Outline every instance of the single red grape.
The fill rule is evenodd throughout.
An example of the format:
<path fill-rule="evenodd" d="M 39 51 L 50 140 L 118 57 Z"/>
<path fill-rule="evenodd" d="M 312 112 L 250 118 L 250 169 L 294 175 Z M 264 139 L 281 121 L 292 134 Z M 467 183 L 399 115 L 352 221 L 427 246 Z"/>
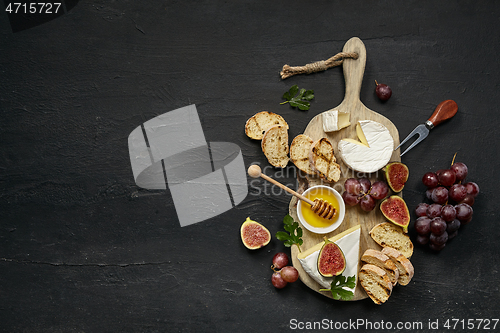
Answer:
<path fill-rule="evenodd" d="M 447 222 L 447 228 L 446 230 L 450 236 L 452 234 L 460 228 L 461 224 L 459 220 L 455 219 L 453 221 Z"/>
<path fill-rule="evenodd" d="M 371 186 L 371 181 L 367 178 L 360 178 L 358 180 L 361 186 L 361 189 L 362 193 L 366 194 L 369 193 Z"/>
<path fill-rule="evenodd" d="M 474 182 L 467 182 L 465 185 L 465 186 L 467 190 L 467 194 L 469 194 L 475 197 L 479 194 L 479 186 Z"/>
<path fill-rule="evenodd" d="M 432 219 L 432 218 L 439 217 L 441 213 L 441 205 L 436 203 L 432 203 L 434 204 L 430 204 L 427 209 L 427 216 Z"/>
<path fill-rule="evenodd" d="M 430 218 L 426 216 L 421 216 L 423 217 L 420 217 L 415 221 L 414 226 L 417 233 L 422 236 L 426 236 L 429 235 L 430 231 L 430 226 L 431 220 Z"/>
<path fill-rule="evenodd" d="M 454 171 L 451 169 L 447 169 L 438 175 L 438 180 L 441 185 L 448 187 L 454 184 L 456 179 L 456 175 Z"/>
<path fill-rule="evenodd" d="M 281 273 L 280 271 L 277 271 L 272 274 L 272 278 L 271 279 L 272 283 L 275 288 L 280 289 L 284 288 L 287 284 L 287 282 L 282 278 Z"/>
<path fill-rule="evenodd" d="M 432 232 L 429 238 L 430 242 L 438 246 L 444 244 L 448 241 L 448 234 L 445 230 L 442 234 L 438 235 L 437 235 Z"/>
<path fill-rule="evenodd" d="M 418 217 L 426 216 L 427 214 L 427 209 L 429 205 L 426 203 L 419 203 L 415 209 L 415 213 L 417 216 Z"/>
<path fill-rule="evenodd" d="M 449 192 L 449 198 L 454 201 L 458 203 L 465 199 L 467 195 L 467 190 L 465 186 L 461 184 L 455 184 L 450 187 Z"/>
<path fill-rule="evenodd" d="M 387 184 L 383 181 L 377 181 L 373 183 L 371 187 L 370 194 L 374 199 L 379 200 L 383 199 L 387 196 L 389 192 L 389 188 Z"/>
<path fill-rule="evenodd" d="M 388 85 L 384 84 L 380 84 L 375 81 L 377 86 L 376 87 L 375 92 L 379 99 L 383 101 L 387 101 L 392 95 L 392 90 Z"/>
<path fill-rule="evenodd" d="M 286 266 L 281 269 L 281 276 L 285 282 L 292 283 L 295 282 L 299 278 L 299 274 L 296 268 L 292 266 Z"/>
<path fill-rule="evenodd" d="M 460 162 L 455 162 L 451 167 L 451 169 L 455 172 L 456 176 L 456 181 L 461 181 L 465 179 L 468 173 L 468 169 L 467 167 L 464 163 Z"/>
<path fill-rule="evenodd" d="M 438 236 L 445 232 L 447 227 L 447 225 L 445 221 L 440 217 L 437 217 L 431 220 L 430 227 L 431 233 L 437 236 Z"/>
<path fill-rule="evenodd" d="M 344 186 L 345 190 L 350 194 L 357 195 L 360 193 L 361 187 L 360 181 L 354 178 L 350 178 L 345 181 Z"/>
<path fill-rule="evenodd" d="M 360 201 L 360 206 L 363 210 L 368 212 L 373 210 L 375 207 L 376 203 L 372 196 L 370 195 L 366 195 L 362 197 Z"/>
<path fill-rule="evenodd" d="M 287 265 L 289 261 L 287 254 L 283 252 L 280 252 L 275 254 L 272 260 L 273 266 L 272 265 L 273 268 L 278 270 L 281 269 Z"/>
<path fill-rule="evenodd" d="M 440 204 L 444 204 L 448 199 L 448 189 L 442 186 L 435 188 L 432 192 L 432 193 L 431 197 L 433 202 Z"/>
<path fill-rule="evenodd" d="M 437 175 L 433 172 L 428 172 L 426 173 L 425 173 L 422 179 L 422 183 L 428 188 L 431 189 L 437 186 L 439 182 L 438 179 Z"/>
<path fill-rule="evenodd" d="M 354 206 L 358 204 L 360 200 L 360 199 L 357 195 L 351 194 L 346 191 L 344 191 L 342 195 L 342 197 L 345 203 L 346 204 L 350 206 Z"/>
<path fill-rule="evenodd" d="M 473 214 L 473 210 L 471 206 L 465 203 L 462 203 L 455 206 L 456 213 L 456 217 L 462 224 L 466 224 L 471 221 L 469 220 L 471 219 Z"/>
<path fill-rule="evenodd" d="M 444 206 L 443 206 L 441 210 L 441 217 L 445 222 L 449 222 L 454 220 L 456 216 L 456 212 L 455 207 L 449 204 Z"/>

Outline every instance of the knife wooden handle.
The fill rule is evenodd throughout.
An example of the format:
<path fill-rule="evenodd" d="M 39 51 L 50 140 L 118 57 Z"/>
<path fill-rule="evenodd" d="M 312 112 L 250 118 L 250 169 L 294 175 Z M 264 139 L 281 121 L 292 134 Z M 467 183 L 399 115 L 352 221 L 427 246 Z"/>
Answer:
<path fill-rule="evenodd" d="M 436 107 L 436 108 L 434 112 L 428 120 L 430 122 L 435 126 L 439 125 L 442 122 L 451 118 L 457 113 L 458 109 L 458 107 L 455 101 L 451 100 L 446 100 L 442 102 Z"/>

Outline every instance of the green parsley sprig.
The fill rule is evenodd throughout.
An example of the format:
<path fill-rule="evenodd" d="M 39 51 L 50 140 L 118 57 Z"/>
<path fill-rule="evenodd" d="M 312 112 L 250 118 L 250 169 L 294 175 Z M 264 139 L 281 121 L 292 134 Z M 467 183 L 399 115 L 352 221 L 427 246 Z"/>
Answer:
<path fill-rule="evenodd" d="M 335 277 L 331 284 L 331 289 L 320 289 L 320 291 L 329 291 L 332 293 L 332 297 L 336 300 L 351 300 L 354 295 L 352 291 L 344 289 L 343 287 L 354 288 L 355 286 L 355 275 L 346 278 L 345 276 L 341 275 Z"/>
<path fill-rule="evenodd" d="M 289 103 L 293 107 L 297 107 L 301 110 L 309 110 L 311 104 L 308 102 L 314 98 L 314 90 L 307 90 L 303 88 L 299 89 L 299 88 L 296 84 L 290 88 L 288 92 L 284 93 L 283 97 L 286 101 L 279 104 L 284 104 Z"/>
<path fill-rule="evenodd" d="M 299 223 L 294 221 L 292 217 L 288 214 L 283 218 L 284 229 L 288 232 L 280 231 L 276 232 L 276 238 L 281 241 L 284 241 L 284 245 L 287 247 L 290 247 L 295 244 L 298 248 L 301 253 L 300 245 L 302 245 L 303 241 L 301 238 L 303 234 L 302 228 L 299 227 Z"/>

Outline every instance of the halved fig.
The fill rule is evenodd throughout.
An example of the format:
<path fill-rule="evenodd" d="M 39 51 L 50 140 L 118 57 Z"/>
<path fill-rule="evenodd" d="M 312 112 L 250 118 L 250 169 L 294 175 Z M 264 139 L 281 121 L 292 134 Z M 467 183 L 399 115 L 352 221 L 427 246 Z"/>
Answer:
<path fill-rule="evenodd" d="M 240 230 L 241 238 L 243 243 L 247 248 L 252 250 L 260 248 L 267 245 L 271 239 L 271 235 L 268 229 L 258 222 L 254 221 L 247 217 L 246 221 L 242 225 Z"/>
<path fill-rule="evenodd" d="M 383 215 L 391 222 L 397 225 L 402 227 L 404 232 L 407 233 L 410 220 L 410 216 L 408 208 L 404 200 L 400 196 L 394 195 L 382 201 L 380 205 L 380 209 Z"/>
<path fill-rule="evenodd" d="M 340 247 L 336 243 L 332 242 L 325 237 L 325 242 L 322 247 L 318 256 L 317 267 L 320 274 L 325 277 L 331 277 L 339 275 L 343 273 L 346 267 L 346 262 L 344 254 Z"/>
<path fill-rule="evenodd" d="M 408 179 L 409 175 L 409 171 L 408 167 L 404 164 L 400 162 L 391 162 L 385 166 L 383 170 L 388 184 L 391 189 L 396 193 L 397 193 L 403 190 L 404 186 Z"/>

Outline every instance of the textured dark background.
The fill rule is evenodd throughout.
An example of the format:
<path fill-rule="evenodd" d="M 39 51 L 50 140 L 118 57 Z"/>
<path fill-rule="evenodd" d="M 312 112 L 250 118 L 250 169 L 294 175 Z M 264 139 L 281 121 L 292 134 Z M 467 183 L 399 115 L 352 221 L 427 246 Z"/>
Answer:
<path fill-rule="evenodd" d="M 489 1 L 332 2 L 328 1 L 80 1 L 63 16 L 15 33 L 1 4 L 0 30 L 0 330 L 7 332 L 251 332 L 289 331 L 289 320 L 308 321 L 330 320 L 419 321 L 478 318 L 499 318 L 499 300 L 498 155 L 499 53 L 500 2 Z M 454 99 L 460 107 L 456 117 L 434 129 L 426 140 L 402 158 L 411 170 L 404 196 L 411 210 L 425 198 L 420 178 L 426 172 L 448 167 L 454 155 L 469 166 L 469 179 L 478 183 L 482 189 L 474 207 L 474 219 L 440 254 L 417 246 L 412 261 L 417 273 L 408 287 L 397 286 L 387 304 L 376 306 L 370 300 L 342 303 L 323 297 L 299 282 L 278 291 L 270 283 L 272 255 L 279 251 L 290 251 L 274 238 L 266 248 L 251 253 L 240 242 L 239 227 L 248 215 L 266 225 L 274 235 L 287 211 L 290 196 L 255 196 L 255 190 L 236 208 L 208 221 L 180 228 L 169 191 L 146 191 L 135 186 L 128 155 L 127 137 L 135 127 L 159 114 L 196 103 L 207 141 L 229 141 L 241 146 L 246 166 L 255 161 L 267 165 L 258 142 L 247 139 L 243 130 L 246 119 L 262 109 L 281 113 L 290 124 L 290 137 L 300 134 L 314 115 L 340 104 L 345 90 L 341 68 L 281 81 L 278 74 L 283 64 L 298 65 L 330 57 L 340 51 L 347 40 L 354 36 L 363 39 L 367 50 L 367 64 L 360 97 L 367 107 L 388 117 L 397 127 L 402 138 L 430 116 L 436 105 L 444 99 Z M 316 96 L 309 111 L 304 112 L 279 103 L 284 92 L 293 84 L 315 90 Z M 393 98 L 382 104 L 374 95 L 374 79 L 392 86 Z"/>

